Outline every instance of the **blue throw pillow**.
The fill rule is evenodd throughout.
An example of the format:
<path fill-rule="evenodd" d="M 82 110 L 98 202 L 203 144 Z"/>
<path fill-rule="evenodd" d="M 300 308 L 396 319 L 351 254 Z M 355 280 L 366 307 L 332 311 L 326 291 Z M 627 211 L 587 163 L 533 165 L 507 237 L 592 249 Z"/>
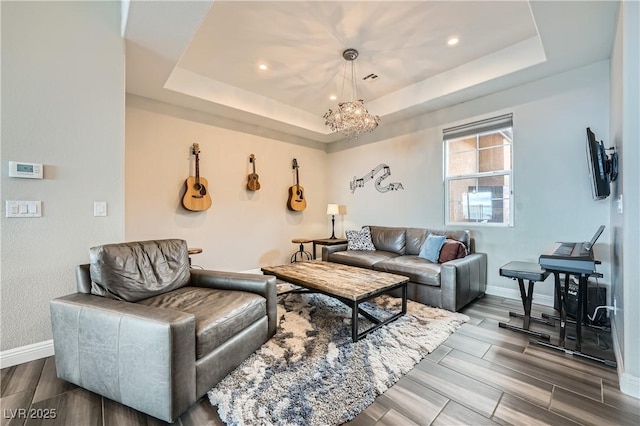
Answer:
<path fill-rule="evenodd" d="M 429 234 L 427 238 L 423 244 L 420 252 L 418 256 L 434 263 L 438 262 L 439 255 L 441 248 L 447 236 L 443 235 L 441 236 Z"/>

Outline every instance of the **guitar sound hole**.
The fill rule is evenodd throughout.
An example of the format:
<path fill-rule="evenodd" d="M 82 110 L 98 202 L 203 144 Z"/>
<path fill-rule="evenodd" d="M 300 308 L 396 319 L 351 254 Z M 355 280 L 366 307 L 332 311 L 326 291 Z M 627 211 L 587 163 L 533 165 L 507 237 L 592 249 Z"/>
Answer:
<path fill-rule="evenodd" d="M 202 196 L 205 196 L 207 192 L 205 186 L 199 183 L 195 183 L 194 185 L 194 189 Z M 198 198 L 200 198 L 199 196 Z"/>

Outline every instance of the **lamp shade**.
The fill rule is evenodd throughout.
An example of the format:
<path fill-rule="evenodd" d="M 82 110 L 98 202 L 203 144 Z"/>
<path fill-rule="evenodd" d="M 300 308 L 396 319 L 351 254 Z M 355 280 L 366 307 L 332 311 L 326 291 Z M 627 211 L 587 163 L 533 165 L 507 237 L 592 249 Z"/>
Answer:
<path fill-rule="evenodd" d="M 327 209 L 327 215 L 336 215 L 340 214 L 339 204 L 328 204 Z"/>

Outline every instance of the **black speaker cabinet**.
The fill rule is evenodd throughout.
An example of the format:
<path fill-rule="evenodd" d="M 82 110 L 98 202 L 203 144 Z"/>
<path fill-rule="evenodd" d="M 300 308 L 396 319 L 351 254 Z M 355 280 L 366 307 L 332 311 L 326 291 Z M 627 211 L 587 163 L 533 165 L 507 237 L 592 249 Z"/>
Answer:
<path fill-rule="evenodd" d="M 588 282 L 587 287 L 587 311 L 589 316 L 593 316 L 596 307 L 606 305 L 606 287 L 598 286 L 594 283 Z M 576 319 L 577 305 L 577 297 L 578 283 L 570 279 L 567 300 L 566 302 L 567 316 L 572 319 Z M 600 309 L 595 319 L 590 323 L 594 325 L 607 326 L 609 323 L 606 314 L 606 310 Z M 559 311 L 560 303 L 556 295 L 554 298 L 554 308 Z M 564 280 L 562 280 L 561 285 L 562 290 L 564 293 Z"/>

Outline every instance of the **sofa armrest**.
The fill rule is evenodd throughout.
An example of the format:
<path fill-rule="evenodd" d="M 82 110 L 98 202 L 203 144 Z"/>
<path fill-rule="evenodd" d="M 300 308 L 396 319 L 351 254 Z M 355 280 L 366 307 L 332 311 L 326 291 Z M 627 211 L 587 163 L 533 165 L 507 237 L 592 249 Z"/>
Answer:
<path fill-rule="evenodd" d="M 201 287 L 229 290 L 243 291 L 255 293 L 264 297 L 267 301 L 268 331 L 269 338 L 274 335 L 277 327 L 277 311 L 276 280 L 275 276 L 243 273 L 205 270 L 191 269 L 191 285 Z"/>
<path fill-rule="evenodd" d="M 86 294 L 77 293 L 51 300 L 50 307 L 56 366 L 58 377 L 171 423 L 194 402 L 196 397 L 195 342 L 195 317 L 191 314 L 164 308 L 152 307 Z"/>
<path fill-rule="evenodd" d="M 322 248 L 322 260 L 324 261 L 328 261 L 328 258 L 330 254 L 340 251 L 344 251 L 347 250 L 348 245 L 346 244 L 338 244 L 340 245 L 324 246 Z"/>
<path fill-rule="evenodd" d="M 483 295 L 486 291 L 487 279 L 487 257 L 486 253 L 472 253 L 463 258 L 452 260 L 441 264 L 441 285 L 443 298 L 442 303 L 444 308 L 449 310 L 456 311 L 474 299 Z"/>

